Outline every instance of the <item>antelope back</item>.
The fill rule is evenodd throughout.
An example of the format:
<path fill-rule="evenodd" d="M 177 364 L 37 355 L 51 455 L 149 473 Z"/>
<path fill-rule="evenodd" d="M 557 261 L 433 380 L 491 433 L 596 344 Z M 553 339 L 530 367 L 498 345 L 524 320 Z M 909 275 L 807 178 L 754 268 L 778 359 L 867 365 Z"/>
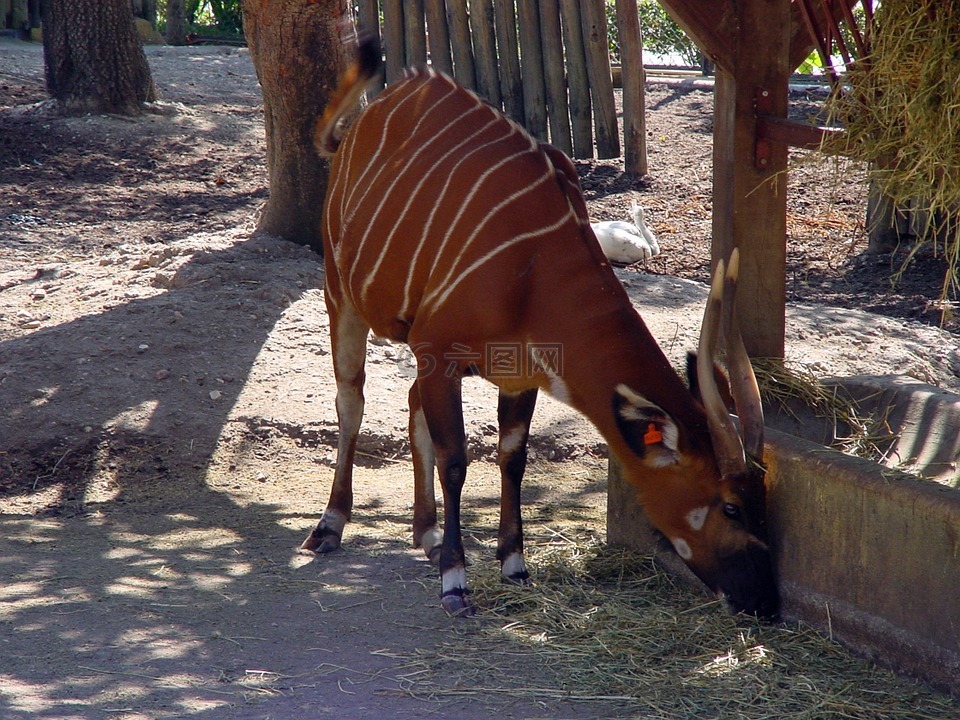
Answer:
<path fill-rule="evenodd" d="M 505 267 L 528 267 L 539 243 L 547 243 L 552 253 L 562 252 L 558 244 L 565 241 L 595 259 L 600 248 L 587 240 L 583 229 L 589 225 L 574 168 L 564 155 L 534 140 L 525 130 L 446 77 L 429 70 L 418 70 L 380 94 L 359 116 L 344 137 L 334 157 L 325 209 L 324 234 L 328 265 L 336 274 L 337 290 L 357 307 L 376 332 L 403 341 L 417 314 L 430 314 L 455 299 L 460 309 L 474 304 L 466 298 L 479 287 L 489 296 L 490 282 L 503 283 Z"/>

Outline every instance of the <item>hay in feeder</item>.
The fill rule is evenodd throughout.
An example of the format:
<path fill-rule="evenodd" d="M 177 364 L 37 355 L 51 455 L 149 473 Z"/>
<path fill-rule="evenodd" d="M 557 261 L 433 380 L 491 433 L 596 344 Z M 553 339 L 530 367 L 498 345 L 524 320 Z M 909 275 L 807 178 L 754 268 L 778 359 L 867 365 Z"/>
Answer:
<path fill-rule="evenodd" d="M 761 395 L 765 402 L 793 416 L 793 407 L 795 402 L 809 409 L 815 416 L 831 423 L 834 429 L 831 447 L 846 454 L 877 462 L 883 461 L 886 448 L 895 440 L 895 434 L 891 432 L 887 414 L 876 416 L 861 413 L 851 399 L 834 387 L 825 386 L 811 370 L 799 365 L 792 365 L 780 360 L 755 359 L 753 364 Z"/>
<path fill-rule="evenodd" d="M 834 96 L 827 106 L 831 118 L 843 126 L 847 132 L 824 148 L 870 163 L 870 176 L 881 192 L 897 206 L 926 212 L 928 219 L 927 236 L 944 238 L 944 246 L 934 250 L 945 255 L 953 272 L 960 258 L 960 231 L 955 221 L 960 208 L 960 23 L 960 5 L 940 0 L 885 0 L 878 6 L 870 38 L 871 48 L 867 56 L 859 59 L 847 72 L 848 88 Z M 944 288 L 945 295 L 955 280 L 948 280 Z"/>
<path fill-rule="evenodd" d="M 719 602 L 679 587 L 647 556 L 607 546 L 582 524 L 533 527 L 528 533 L 527 552 L 536 587 L 520 587 L 501 583 L 497 561 L 484 560 L 470 567 L 476 600 L 482 612 L 479 620 L 453 623 L 451 639 L 438 650 L 421 651 L 409 656 L 407 693 L 436 701 L 474 696 L 489 702 L 501 698 L 507 708 L 515 701 L 607 704 L 612 712 L 602 717 L 657 719 L 732 718 L 739 720 L 814 720 L 840 718 L 858 720 L 955 719 L 957 710 L 952 700 L 851 656 L 843 648 L 804 625 L 768 625 L 731 615 Z"/>

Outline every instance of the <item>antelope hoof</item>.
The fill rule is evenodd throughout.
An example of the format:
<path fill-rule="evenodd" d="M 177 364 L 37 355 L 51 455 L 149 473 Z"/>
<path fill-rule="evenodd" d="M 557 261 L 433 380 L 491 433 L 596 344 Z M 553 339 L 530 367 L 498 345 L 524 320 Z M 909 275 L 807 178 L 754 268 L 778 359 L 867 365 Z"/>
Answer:
<path fill-rule="evenodd" d="M 319 531 L 315 530 L 302 542 L 301 549 L 319 554 L 325 554 L 341 548 L 341 539 L 340 535 L 332 531 L 328 530 Z"/>
<path fill-rule="evenodd" d="M 441 598 L 441 604 L 444 610 L 449 616 L 458 618 L 474 616 L 477 612 L 476 607 L 470 602 L 463 591 L 458 589 L 444 594 Z"/>
<path fill-rule="evenodd" d="M 429 561 L 434 567 L 438 567 L 441 553 L 441 547 L 437 545 L 429 549 L 425 554 Z"/>
<path fill-rule="evenodd" d="M 504 582 L 515 585 L 528 587 L 534 585 L 529 575 L 525 570 L 521 572 L 507 576 L 502 576 Z"/>

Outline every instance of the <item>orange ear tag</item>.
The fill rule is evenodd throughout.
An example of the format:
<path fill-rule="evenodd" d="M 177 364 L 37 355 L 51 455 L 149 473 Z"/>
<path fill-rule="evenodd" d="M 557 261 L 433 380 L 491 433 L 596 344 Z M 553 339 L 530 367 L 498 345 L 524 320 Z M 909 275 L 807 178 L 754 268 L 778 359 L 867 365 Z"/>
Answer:
<path fill-rule="evenodd" d="M 647 445 L 651 445 L 659 443 L 663 440 L 662 432 L 659 431 L 654 423 L 650 423 L 648 426 L 648 432 L 643 436 L 644 444 Z"/>

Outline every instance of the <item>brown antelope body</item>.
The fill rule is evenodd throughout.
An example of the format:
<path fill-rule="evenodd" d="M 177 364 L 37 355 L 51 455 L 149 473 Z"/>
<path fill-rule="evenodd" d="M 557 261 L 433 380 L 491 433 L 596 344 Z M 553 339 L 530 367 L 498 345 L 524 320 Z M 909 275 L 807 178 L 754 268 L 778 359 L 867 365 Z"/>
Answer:
<path fill-rule="evenodd" d="M 712 361 L 721 315 L 726 322 L 732 386 L 750 455 L 762 452 L 762 422 L 755 382 L 732 319 L 736 258 L 724 281 L 721 267 L 705 315 L 699 360 L 701 401 L 690 392 L 660 350 L 605 259 L 592 232 L 574 166 L 560 151 L 540 142 L 447 77 L 421 69 L 387 89 L 363 110 L 338 144 L 334 126 L 379 68 L 379 48 L 361 43 L 359 64 L 344 78 L 339 95 L 318 127 L 317 146 L 334 154 L 324 212 L 325 296 L 330 318 L 340 435 L 337 465 L 329 502 L 316 529 L 302 547 L 322 553 L 338 548 L 352 508 L 352 461 L 363 409 L 364 359 L 368 332 L 409 344 L 418 362 L 418 375 L 410 391 L 410 435 L 415 471 L 414 541 L 440 568 L 442 605 L 451 614 L 470 613 L 460 525 L 460 501 L 467 463 L 461 401 L 461 378 L 480 374 L 499 387 L 499 462 L 503 482 L 497 556 L 507 579 L 526 582 L 519 500 L 530 420 L 541 387 L 583 413 L 600 431 L 650 518 L 692 570 L 710 587 L 725 594 L 734 609 L 772 618 L 779 607 L 768 547 L 763 543 L 764 496 L 762 470 L 747 463 L 742 442 L 717 390 Z M 438 469 L 443 494 L 444 526 L 438 531 L 433 470 Z"/>

